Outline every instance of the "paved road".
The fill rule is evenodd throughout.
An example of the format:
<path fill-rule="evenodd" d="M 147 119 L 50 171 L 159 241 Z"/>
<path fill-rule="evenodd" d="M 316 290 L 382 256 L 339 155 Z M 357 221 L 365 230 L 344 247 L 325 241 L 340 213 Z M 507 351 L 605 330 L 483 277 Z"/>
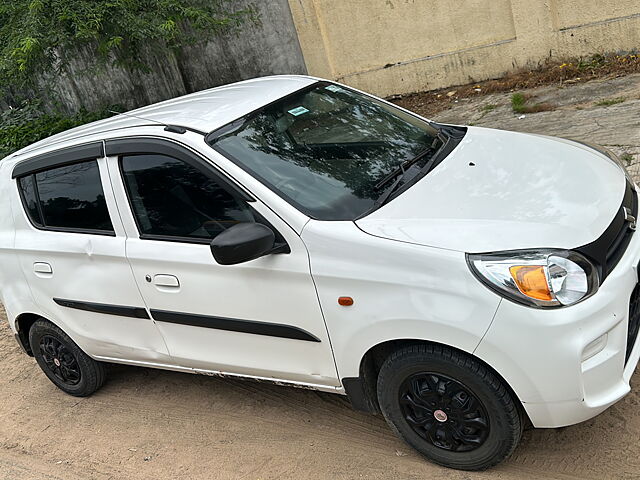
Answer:
<path fill-rule="evenodd" d="M 342 397 L 270 385 L 119 366 L 110 368 L 108 384 L 92 398 L 78 399 L 65 395 L 50 385 L 33 360 L 22 353 L 12 337 L 0 309 L 0 480 L 219 479 L 465 479 L 567 479 L 640 478 L 640 387 L 603 414 L 580 425 L 561 429 L 527 431 L 513 458 L 489 472 L 473 474 L 448 470 L 429 464 L 393 436 L 381 418 L 353 412 Z M 640 174 L 640 123 L 639 76 L 560 89 L 550 87 L 534 91 L 542 101 L 555 101 L 561 110 L 530 115 L 521 120 L 508 109 L 508 95 L 494 95 L 463 103 L 437 117 L 444 120 L 589 139 L 610 145 L 618 151 L 635 154 L 634 169 Z M 594 107 L 595 99 L 620 96 L 622 91 L 629 100 L 610 107 Z M 483 113 L 482 104 L 498 104 L 488 115 Z M 639 387 L 637 373 L 632 383 Z"/>

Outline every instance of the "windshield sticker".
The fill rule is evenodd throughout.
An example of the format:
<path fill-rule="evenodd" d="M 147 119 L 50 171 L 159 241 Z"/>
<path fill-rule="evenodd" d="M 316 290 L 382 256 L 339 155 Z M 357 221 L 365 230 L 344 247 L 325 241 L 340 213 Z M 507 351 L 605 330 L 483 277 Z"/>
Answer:
<path fill-rule="evenodd" d="M 336 85 L 330 85 L 324 88 L 327 90 L 336 93 L 342 92 L 344 91 L 340 86 Z"/>
<path fill-rule="evenodd" d="M 298 116 L 306 113 L 310 111 L 306 108 L 302 106 L 300 106 L 293 109 L 289 110 L 288 109 L 288 113 L 294 116 Z"/>

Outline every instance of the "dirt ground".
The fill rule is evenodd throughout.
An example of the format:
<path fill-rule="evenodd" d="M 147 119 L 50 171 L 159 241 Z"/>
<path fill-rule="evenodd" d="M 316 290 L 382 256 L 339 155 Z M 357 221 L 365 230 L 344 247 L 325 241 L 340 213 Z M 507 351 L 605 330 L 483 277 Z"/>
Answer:
<path fill-rule="evenodd" d="M 92 397 L 80 399 L 62 393 L 42 374 L 34 360 L 23 353 L 7 327 L 4 312 L 0 311 L 3 327 L 0 334 L 0 480 L 231 479 L 263 480 L 272 479 L 497 479 L 631 479 L 640 477 L 640 393 L 636 390 L 599 417 L 577 426 L 553 430 L 527 430 L 513 458 L 489 472 L 474 474 L 445 469 L 429 464 L 392 434 L 381 417 L 354 412 L 342 396 L 257 383 L 122 366 L 110 366 L 108 383 Z"/>
<path fill-rule="evenodd" d="M 426 117 L 430 117 L 439 112 L 449 108 L 463 99 L 471 99 L 475 100 L 488 94 L 501 93 L 514 93 L 546 86 L 561 88 L 595 80 L 600 80 L 606 82 L 614 78 L 623 77 L 636 73 L 640 73 L 640 54 L 630 53 L 625 55 L 612 54 L 604 55 L 597 54 L 587 58 L 577 58 L 546 62 L 533 70 L 522 70 L 509 73 L 499 78 L 452 87 L 403 95 L 391 96 L 390 100 L 410 110 L 417 111 Z M 553 110 L 556 106 L 552 103 L 548 103 L 541 108 L 532 109 L 538 111 Z"/>
<path fill-rule="evenodd" d="M 632 380 L 633 392 L 603 414 L 580 425 L 560 429 L 526 431 L 514 457 L 489 472 L 468 473 L 449 470 L 429 464 L 394 436 L 381 418 L 352 411 L 344 397 L 270 385 L 121 366 L 110 367 L 108 383 L 96 395 L 82 400 L 68 396 L 56 389 L 40 371 L 34 360 L 21 352 L 0 309 L 0 480 L 233 479 L 261 480 L 274 479 L 499 479 L 640 479 L 640 377 L 637 372 Z M 604 143 L 626 157 L 636 178 L 640 178 L 640 74 L 617 78 L 596 80 L 583 84 L 543 87 L 526 91 L 529 96 L 558 106 L 554 111 L 528 114 L 523 118 L 511 111 L 508 92 L 452 102 L 453 107 L 434 116 L 439 120 L 579 138 Z M 608 106 L 594 105 L 600 100 L 624 96 L 623 102 Z"/>

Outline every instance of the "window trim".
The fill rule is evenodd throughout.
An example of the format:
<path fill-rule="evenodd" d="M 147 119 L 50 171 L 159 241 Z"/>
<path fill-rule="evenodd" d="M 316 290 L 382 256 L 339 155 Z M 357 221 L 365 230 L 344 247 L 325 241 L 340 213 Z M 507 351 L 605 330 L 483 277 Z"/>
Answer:
<path fill-rule="evenodd" d="M 214 165 L 210 162 L 204 159 L 198 154 L 179 143 L 166 139 L 154 137 L 129 137 L 118 139 L 106 140 L 105 154 L 107 157 L 118 156 L 120 165 L 122 156 L 126 155 L 159 154 L 169 156 L 185 162 L 197 169 L 209 171 L 215 176 L 222 186 L 233 192 L 241 199 L 248 202 L 256 202 L 255 198 L 245 189 L 230 179 Z"/>
<path fill-rule="evenodd" d="M 145 155 L 164 155 L 182 161 L 207 174 L 224 189 L 238 195 L 237 198 L 250 204 L 256 202 L 255 198 L 233 180 L 211 163 L 196 153 L 178 143 L 171 140 L 152 137 L 129 137 L 124 139 L 106 140 L 106 154 L 109 158 L 117 156 L 118 170 L 126 198 L 129 212 L 133 218 L 137 231 L 140 240 L 160 241 L 210 246 L 212 239 L 197 238 L 143 233 L 132 202 L 131 195 L 125 179 L 122 160 L 124 156 Z M 256 210 L 252 208 L 253 212 L 273 230 L 277 239 L 281 237 L 283 241 L 280 246 L 289 248 L 285 238 L 272 223 Z M 290 250 L 281 252 L 288 254 Z M 172 153 L 178 151 L 178 155 Z"/>
<path fill-rule="evenodd" d="M 113 230 L 101 230 L 64 227 L 47 226 L 42 207 L 37 182 L 35 176 L 38 173 L 72 165 L 88 162 L 95 162 L 100 176 L 100 184 L 103 194 L 106 196 L 99 163 L 97 158 L 91 158 L 55 164 L 47 168 L 41 168 L 24 173 L 17 177 L 14 177 L 16 186 L 22 205 L 22 210 L 32 227 L 41 231 L 47 231 L 63 233 L 69 233 L 84 234 L 113 237 L 117 236 L 111 217 L 111 213 L 108 206 L 105 201 L 105 205 L 111 224 Z M 36 198 L 37 207 L 43 224 L 39 225 L 35 223 L 28 212 L 27 203 L 24 193 L 19 181 L 20 179 L 33 176 L 34 191 Z"/>
<path fill-rule="evenodd" d="M 15 179 L 59 167 L 70 165 L 100 158 L 104 156 L 104 147 L 102 141 L 94 142 L 70 147 L 34 156 L 18 162 L 13 169 L 12 178 Z"/>

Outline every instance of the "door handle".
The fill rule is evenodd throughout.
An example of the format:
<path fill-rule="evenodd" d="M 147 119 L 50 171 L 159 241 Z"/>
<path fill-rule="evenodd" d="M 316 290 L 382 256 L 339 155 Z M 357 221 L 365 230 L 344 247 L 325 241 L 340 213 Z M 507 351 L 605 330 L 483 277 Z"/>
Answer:
<path fill-rule="evenodd" d="M 158 287 L 171 288 L 179 288 L 180 284 L 179 280 L 176 276 L 167 274 L 158 274 L 153 277 L 153 281 L 154 285 Z"/>
<path fill-rule="evenodd" d="M 33 267 L 34 273 L 39 276 L 43 276 L 44 277 L 53 275 L 53 270 L 50 264 L 45 262 L 34 262 Z"/>

